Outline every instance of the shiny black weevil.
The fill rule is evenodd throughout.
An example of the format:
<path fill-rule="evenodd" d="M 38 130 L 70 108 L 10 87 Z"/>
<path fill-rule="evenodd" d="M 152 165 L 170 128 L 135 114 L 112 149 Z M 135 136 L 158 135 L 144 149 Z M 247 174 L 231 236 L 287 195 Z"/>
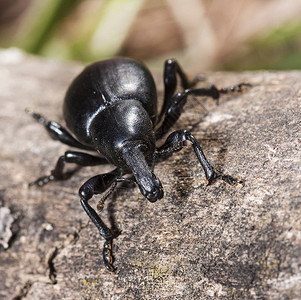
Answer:
<path fill-rule="evenodd" d="M 85 211 L 96 226 L 100 234 L 105 240 L 103 254 L 105 266 L 110 271 L 114 271 L 112 251 L 112 241 L 119 233 L 109 229 L 88 202 L 94 194 L 106 193 L 96 206 L 100 212 L 103 208 L 104 201 L 120 181 L 133 182 L 137 184 L 142 194 L 151 202 L 155 202 L 163 197 L 163 188 L 159 180 L 153 172 L 156 158 L 180 149 L 184 146 L 186 141 L 190 142 L 210 184 L 219 179 L 224 181 L 231 185 L 244 182 L 228 175 L 218 174 L 207 160 L 198 142 L 193 135 L 186 130 L 178 130 L 171 133 L 161 147 L 156 148 L 156 141 L 164 136 L 179 118 L 189 95 L 200 96 L 209 96 L 218 101 L 220 94 L 239 91 L 247 84 L 243 83 L 228 88 L 218 89 L 213 85 L 206 88 L 192 88 L 201 78 L 196 78 L 190 81 L 182 70 L 176 60 L 169 59 L 165 62 L 164 75 L 164 99 L 160 114 L 157 113 L 157 100 L 156 87 L 150 71 L 141 63 L 127 58 L 116 58 L 94 63 L 85 68 L 74 80 L 67 91 L 64 101 L 63 112 L 67 126 L 74 135 L 74 138 L 64 127 L 53 121 L 48 121 L 39 114 L 28 111 L 36 120 L 44 126 L 52 138 L 70 146 L 84 150 L 97 151 L 101 156 L 94 156 L 83 152 L 67 151 L 64 155 L 60 156 L 54 169 L 49 176 L 44 176 L 29 184 L 41 186 L 53 180 L 63 180 L 70 177 L 70 173 L 63 173 L 64 163 L 74 163 L 80 166 L 92 166 L 110 163 L 116 167 L 113 171 L 92 177 L 82 185 L 79 191 L 80 201 Z M 177 81 L 178 75 L 184 92 L 176 93 Z M 133 179 L 122 177 L 126 174 L 133 174 Z"/>

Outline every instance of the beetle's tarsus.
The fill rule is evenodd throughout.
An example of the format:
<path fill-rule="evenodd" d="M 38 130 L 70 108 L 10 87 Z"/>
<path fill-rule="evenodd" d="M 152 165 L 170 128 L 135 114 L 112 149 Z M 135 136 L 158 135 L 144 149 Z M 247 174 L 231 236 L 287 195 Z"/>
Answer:
<path fill-rule="evenodd" d="M 114 272 L 118 269 L 117 268 L 113 266 L 114 258 L 112 254 L 112 240 L 106 240 L 104 244 L 103 253 L 103 258 L 105 266 L 109 272 Z"/>
<path fill-rule="evenodd" d="M 253 86 L 249 83 L 242 82 L 242 83 L 228 87 L 223 88 L 219 89 L 219 92 L 222 94 L 228 94 L 239 93 L 243 92 L 244 88 L 250 87 Z"/>
<path fill-rule="evenodd" d="M 37 179 L 38 180 L 33 181 L 28 184 L 30 187 L 35 185 L 41 187 L 52 181 L 56 180 L 55 179 L 53 175 L 48 175 L 50 176 L 44 176 Z"/>
<path fill-rule="evenodd" d="M 244 180 L 230 176 L 231 175 L 218 174 L 214 172 L 213 176 L 208 179 L 208 186 L 211 185 L 218 180 L 221 180 L 232 186 L 237 186 L 235 185 L 242 184 L 244 187 Z"/>
<path fill-rule="evenodd" d="M 27 113 L 33 117 L 36 121 L 45 126 L 47 126 L 48 122 L 48 120 L 38 113 L 36 113 L 30 109 L 28 108 L 26 108 L 25 111 Z"/>

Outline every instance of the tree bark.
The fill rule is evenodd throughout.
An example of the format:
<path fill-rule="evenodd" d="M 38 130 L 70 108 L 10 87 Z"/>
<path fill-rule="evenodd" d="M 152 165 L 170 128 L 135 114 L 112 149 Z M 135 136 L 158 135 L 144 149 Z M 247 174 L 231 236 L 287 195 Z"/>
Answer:
<path fill-rule="evenodd" d="M 190 145 L 156 166 L 155 173 L 164 186 L 165 197 L 155 203 L 148 202 L 140 193 L 137 187 L 121 185 L 107 201 L 102 214 L 108 225 L 116 224 L 121 233 L 112 245 L 117 273 L 110 273 L 105 269 L 102 259 L 103 240 L 79 204 L 78 190 L 82 183 L 93 176 L 111 170 L 111 166 L 81 168 L 70 180 L 51 183 L 42 188 L 28 187 L 28 183 L 40 176 L 49 174 L 59 156 L 69 148 L 51 139 L 42 127 L 31 119 L 23 110 L 29 108 L 63 124 L 61 105 L 64 94 L 70 82 L 83 68 L 79 65 L 31 57 L 14 50 L 0 51 L 0 87 L 1 103 L 0 134 L 1 184 L 0 205 L 9 209 L 10 217 L 1 220 L 3 228 L 11 230 L 12 235 L 2 235 L 9 247 L 0 249 L 0 299 L 298 299 L 301 294 L 301 227 L 300 164 L 301 160 L 300 99 L 300 71 L 280 72 L 265 71 L 234 73 L 221 72 L 208 74 L 204 85 L 215 84 L 218 88 L 244 82 L 253 84 L 244 93 L 221 97 L 219 106 L 210 98 L 189 98 L 185 111 L 173 129 L 189 129 L 200 143 L 209 161 L 221 172 L 245 179 L 245 184 L 232 187 L 220 181 L 207 187 L 205 177 Z M 162 83 L 160 74 L 157 79 L 160 100 L 162 95 Z M 95 206 L 99 196 L 90 202 Z"/>

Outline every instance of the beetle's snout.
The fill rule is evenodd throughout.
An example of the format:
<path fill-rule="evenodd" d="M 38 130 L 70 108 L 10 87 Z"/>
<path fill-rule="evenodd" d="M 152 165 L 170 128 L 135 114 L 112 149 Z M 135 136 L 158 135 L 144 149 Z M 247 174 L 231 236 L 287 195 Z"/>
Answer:
<path fill-rule="evenodd" d="M 153 152 L 149 148 L 143 149 L 144 144 L 140 141 L 133 141 L 125 144 L 120 150 L 120 155 L 124 161 L 128 169 L 131 171 L 135 178 L 135 180 L 143 196 L 151 202 L 155 202 L 159 199 L 163 198 L 164 193 L 162 185 L 160 181 L 151 170 L 146 160 L 145 154 L 153 154 Z M 154 156 L 150 155 L 148 156 Z"/>
<path fill-rule="evenodd" d="M 163 198 L 164 194 L 163 188 L 161 183 L 159 179 L 153 174 L 151 175 L 153 175 L 152 179 L 148 182 L 141 182 L 139 185 L 140 190 L 144 197 L 145 197 L 151 202 L 155 202 L 160 199 Z"/>
<path fill-rule="evenodd" d="M 161 189 L 157 189 L 159 190 L 156 190 L 151 193 L 147 194 L 146 198 L 151 202 L 152 202 L 152 203 L 157 201 L 159 199 L 163 198 L 164 194 L 163 190 Z"/>

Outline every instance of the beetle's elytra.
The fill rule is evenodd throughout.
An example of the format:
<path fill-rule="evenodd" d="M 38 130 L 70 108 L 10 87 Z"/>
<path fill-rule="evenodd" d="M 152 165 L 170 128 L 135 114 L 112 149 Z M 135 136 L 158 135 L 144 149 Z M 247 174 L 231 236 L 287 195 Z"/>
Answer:
<path fill-rule="evenodd" d="M 29 111 L 33 118 L 44 126 L 52 138 L 70 146 L 84 150 L 96 151 L 101 155 L 95 156 L 84 152 L 68 151 L 58 159 L 56 166 L 49 176 L 44 176 L 29 184 L 42 186 L 51 181 L 66 179 L 69 175 L 63 172 L 64 163 L 75 163 L 81 166 L 91 166 L 111 163 L 116 167 L 113 171 L 92 177 L 82 185 L 79 191 L 80 201 L 85 211 L 98 229 L 100 234 L 105 240 L 103 252 L 104 263 L 108 270 L 114 271 L 112 251 L 112 241 L 118 234 L 107 227 L 98 214 L 88 203 L 94 194 L 106 193 L 99 203 L 97 209 L 102 210 L 104 201 L 114 189 L 118 182 L 125 181 L 131 181 L 137 184 L 142 194 L 151 202 L 155 202 L 163 197 L 163 189 L 159 179 L 154 175 L 154 167 L 156 158 L 165 154 L 170 153 L 184 146 L 185 140 L 190 142 L 210 184 L 216 180 L 220 179 L 232 185 L 243 182 L 237 178 L 217 173 L 208 161 L 195 137 L 186 130 L 179 130 L 171 133 L 161 147 L 156 147 L 156 141 L 164 136 L 180 117 L 188 95 L 201 96 L 209 96 L 216 100 L 224 93 L 240 91 L 244 83 L 228 88 L 218 89 L 212 85 L 206 88 L 191 88 L 198 82 L 198 78 L 189 80 L 175 59 L 166 60 L 164 70 L 164 102 L 159 114 L 157 110 L 157 96 L 155 83 L 149 70 L 141 63 L 128 58 L 116 58 L 94 63 L 86 67 L 74 80 L 67 91 L 64 101 L 63 110 L 65 121 L 73 136 L 62 126 L 53 121 L 48 121 L 39 114 Z M 176 93 L 177 83 L 178 75 L 184 92 Z M 124 174 L 132 174 L 134 179 L 123 178 Z"/>

